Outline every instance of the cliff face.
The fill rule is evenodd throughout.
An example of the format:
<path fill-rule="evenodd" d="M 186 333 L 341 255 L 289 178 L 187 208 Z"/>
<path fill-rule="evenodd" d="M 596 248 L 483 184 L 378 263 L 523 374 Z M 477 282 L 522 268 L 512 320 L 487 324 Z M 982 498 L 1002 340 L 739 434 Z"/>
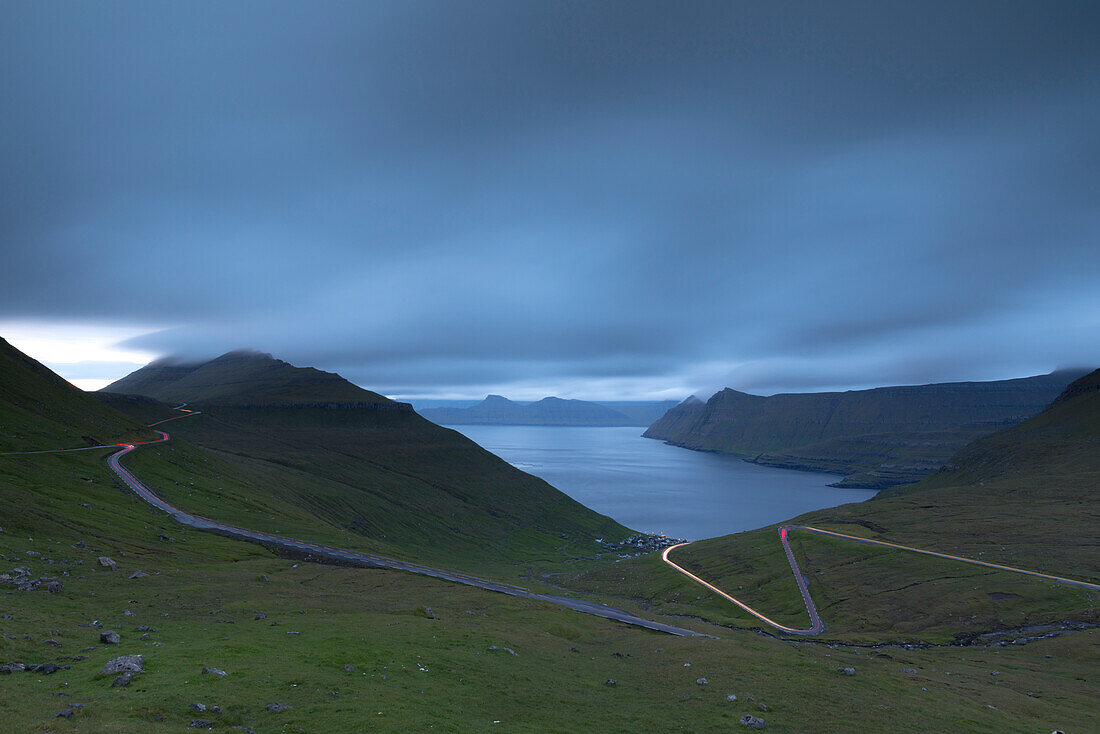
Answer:
<path fill-rule="evenodd" d="M 957 450 L 975 439 L 1027 419 L 1051 403 L 1082 371 L 1061 371 L 1046 375 L 1012 380 L 889 387 L 840 393 L 781 394 L 765 398 L 726 388 L 704 403 L 691 398 L 668 412 L 643 435 L 688 448 L 741 455 L 761 464 L 840 473 L 846 486 L 882 487 L 915 481 L 935 471 Z"/>

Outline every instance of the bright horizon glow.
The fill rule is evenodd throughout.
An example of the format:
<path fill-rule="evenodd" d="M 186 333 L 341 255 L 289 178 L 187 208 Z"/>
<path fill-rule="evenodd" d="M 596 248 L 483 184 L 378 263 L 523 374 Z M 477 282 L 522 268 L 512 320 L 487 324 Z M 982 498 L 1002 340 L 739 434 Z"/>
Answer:
<path fill-rule="evenodd" d="M 105 387 L 115 381 L 114 379 L 68 379 L 67 381 L 83 391 L 90 392 L 97 391 Z"/>
<path fill-rule="evenodd" d="M 155 331 L 157 327 L 125 326 L 113 326 L 73 322 L 55 322 L 24 320 L 0 321 L 0 336 L 21 352 L 42 363 L 80 389 L 88 391 L 98 390 L 159 357 L 157 353 L 125 348 L 118 345 L 128 339 Z"/>

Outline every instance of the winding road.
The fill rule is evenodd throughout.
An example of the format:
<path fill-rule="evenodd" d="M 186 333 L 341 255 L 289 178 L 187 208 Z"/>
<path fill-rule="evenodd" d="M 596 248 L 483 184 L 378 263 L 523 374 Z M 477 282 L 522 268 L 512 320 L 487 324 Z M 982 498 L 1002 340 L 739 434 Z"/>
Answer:
<path fill-rule="evenodd" d="M 153 428 L 162 437 L 151 441 L 117 444 L 123 448 L 107 458 L 108 465 L 131 490 L 148 503 L 167 514 L 178 523 L 197 529 L 308 555 L 312 557 L 360 567 L 392 569 L 440 579 L 513 596 L 547 602 L 580 612 L 660 632 L 681 636 L 712 637 L 702 633 L 641 618 L 626 611 L 593 602 L 562 596 L 536 593 L 524 588 L 456 572 L 438 569 L 379 556 L 270 534 L 239 527 L 183 511 L 163 500 L 119 463 L 122 458 L 142 445 L 162 443 L 170 439 L 166 432 Z M 150 424 L 150 428 L 174 420 L 199 415 L 199 411 L 186 410 L 180 406 L 184 414 Z"/>
<path fill-rule="evenodd" d="M 547 602 L 580 612 L 660 632 L 681 636 L 711 637 L 702 633 L 645 619 L 625 611 L 593 602 L 563 596 L 536 593 L 524 588 L 456 572 L 438 569 L 380 556 L 269 534 L 232 525 L 181 510 L 162 499 L 119 463 L 122 458 L 139 447 L 169 441 L 169 434 L 153 427 L 164 423 L 201 414 L 181 405 L 174 408 L 184 414 L 148 424 L 161 438 L 149 441 L 64 449 L 12 452 L 5 452 L 0 455 L 17 455 L 51 453 L 122 447 L 106 459 L 109 467 L 138 496 L 182 525 L 272 547 L 305 554 L 310 557 L 360 567 L 392 569 L 440 579 L 509 595 Z M 662 560 L 673 569 L 734 604 L 757 619 L 786 634 L 807 636 L 821 634 L 825 628 L 788 541 L 790 531 L 799 530 L 859 543 L 912 552 L 1019 574 L 1027 575 L 1099 592 L 1100 585 L 1039 572 L 801 525 L 785 525 L 778 528 L 780 540 L 810 620 L 810 627 L 794 628 L 777 622 L 671 560 L 670 553 L 691 543 L 684 543 L 666 548 L 661 555 Z"/>
<path fill-rule="evenodd" d="M 662 553 L 662 560 L 674 569 L 726 599 L 756 618 L 785 633 L 795 635 L 816 635 L 824 632 L 825 627 L 808 590 L 805 578 L 798 565 L 788 541 L 790 530 L 800 530 L 861 543 L 917 553 L 1045 579 L 1094 591 L 1100 591 L 1100 585 L 1024 569 L 998 564 L 882 541 L 855 536 L 803 525 L 783 525 L 778 530 L 781 542 L 810 619 L 811 625 L 804 629 L 788 627 L 771 619 L 725 592 L 675 563 L 669 557 L 671 551 L 691 544 L 683 543 L 665 549 Z"/>

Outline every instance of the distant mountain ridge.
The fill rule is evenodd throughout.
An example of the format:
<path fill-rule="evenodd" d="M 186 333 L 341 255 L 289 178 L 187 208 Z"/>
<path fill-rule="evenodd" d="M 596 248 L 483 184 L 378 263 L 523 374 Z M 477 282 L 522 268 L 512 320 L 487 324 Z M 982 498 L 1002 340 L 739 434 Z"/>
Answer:
<path fill-rule="evenodd" d="M 379 394 L 359 387 L 336 374 L 309 367 L 297 367 L 262 352 L 239 350 L 224 354 L 210 361 L 188 364 L 173 358 L 158 360 L 103 388 L 102 392 L 141 395 L 165 402 L 187 402 L 197 404 L 246 406 L 369 405 L 391 410 L 411 410 L 411 406 L 393 401 Z"/>
<path fill-rule="evenodd" d="M 647 419 L 660 404 L 624 404 L 618 409 L 594 402 L 554 397 L 547 397 L 533 403 L 519 403 L 498 395 L 489 395 L 479 404 L 465 408 L 428 408 L 420 411 L 421 415 L 438 424 L 463 425 L 544 425 L 567 426 L 644 426 L 650 423 Z"/>
<path fill-rule="evenodd" d="M 888 387 L 838 393 L 779 394 L 767 398 L 726 388 L 704 403 L 693 395 L 648 428 L 643 435 L 687 448 L 741 455 L 754 462 L 780 467 L 831 472 L 846 476 L 840 485 L 879 488 L 916 481 L 936 471 L 953 454 L 971 441 L 1022 421 L 1041 411 L 1086 370 L 1064 370 L 1045 375 L 1011 380 Z"/>

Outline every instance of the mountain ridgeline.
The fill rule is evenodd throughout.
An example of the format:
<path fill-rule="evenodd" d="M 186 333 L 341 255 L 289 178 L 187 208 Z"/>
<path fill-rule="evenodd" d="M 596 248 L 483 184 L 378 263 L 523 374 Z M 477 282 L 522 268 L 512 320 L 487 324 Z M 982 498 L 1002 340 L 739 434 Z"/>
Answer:
<path fill-rule="evenodd" d="M 230 352 L 210 361 L 190 364 L 171 358 L 156 361 L 107 386 L 102 392 L 141 395 L 165 402 L 187 402 L 206 405 L 271 406 L 342 404 L 362 404 L 398 410 L 412 410 L 409 405 L 392 401 L 376 393 L 359 387 L 336 374 L 309 367 L 297 367 L 264 353 L 242 350 Z"/>
<path fill-rule="evenodd" d="M 498 395 L 489 395 L 479 404 L 466 408 L 428 408 L 420 411 L 423 416 L 438 424 L 448 424 L 578 426 L 647 426 L 664 411 L 672 407 L 672 403 L 629 403 L 609 405 L 595 402 L 548 397 L 533 403 L 519 403 Z"/>
<path fill-rule="evenodd" d="M 687 448 L 740 455 L 756 463 L 786 468 L 821 471 L 844 475 L 840 486 L 880 488 L 916 481 L 936 471 L 948 458 L 971 441 L 1020 422 L 1042 410 L 1086 370 L 1063 370 L 1040 376 L 1002 381 L 947 383 L 828 393 L 782 394 L 765 397 L 724 389 L 704 403 L 693 395 L 648 428 L 644 436 Z"/>

